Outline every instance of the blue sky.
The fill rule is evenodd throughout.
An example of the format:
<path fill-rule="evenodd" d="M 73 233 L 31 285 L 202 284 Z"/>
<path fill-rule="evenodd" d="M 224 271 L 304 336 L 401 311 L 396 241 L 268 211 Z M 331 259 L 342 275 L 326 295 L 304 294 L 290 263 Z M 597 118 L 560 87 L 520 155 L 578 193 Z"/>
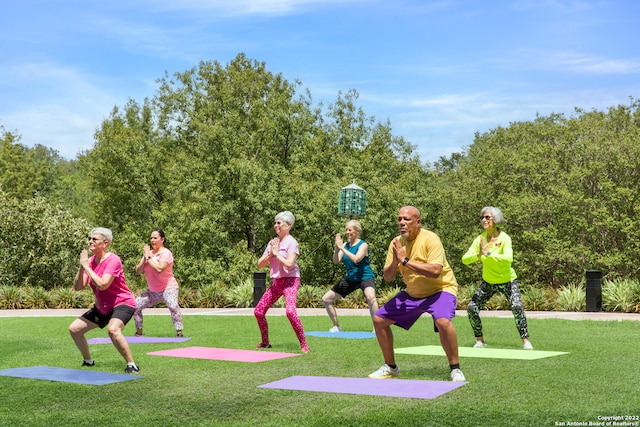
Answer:
<path fill-rule="evenodd" d="M 93 146 L 93 134 L 115 106 L 123 107 L 130 97 L 140 103 L 156 94 L 158 78 L 195 67 L 200 61 L 216 60 L 224 65 L 241 52 L 289 80 L 300 80 L 303 88 L 310 89 L 314 102 L 332 103 L 340 91 L 358 90 L 360 108 L 379 121 L 390 121 L 394 133 L 412 142 L 423 162 L 432 162 L 472 144 L 475 133 L 553 113 L 573 114 L 574 108 L 604 110 L 640 97 L 640 32 L 637 20 L 640 15 L 640 2 L 633 0 L 523 0 L 519 1 L 337 0 L 26 0 L 5 2 L 0 17 L 0 125 L 22 136 L 22 145 L 43 144 L 68 159 Z"/>

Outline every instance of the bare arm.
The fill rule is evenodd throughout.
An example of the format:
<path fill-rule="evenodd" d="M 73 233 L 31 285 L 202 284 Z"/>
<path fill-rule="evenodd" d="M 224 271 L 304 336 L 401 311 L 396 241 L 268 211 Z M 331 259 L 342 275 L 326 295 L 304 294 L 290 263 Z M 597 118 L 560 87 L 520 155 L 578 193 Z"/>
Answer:
<path fill-rule="evenodd" d="M 80 290 L 85 288 L 90 278 L 94 285 L 100 290 L 106 290 L 111 284 L 115 277 L 109 274 L 105 274 L 101 277 L 96 274 L 90 267 L 88 255 L 86 250 L 82 250 L 80 257 L 80 261 L 81 267 L 78 272 L 74 281 L 74 289 Z M 82 274 L 83 269 L 86 275 Z"/>
<path fill-rule="evenodd" d="M 388 282 L 394 279 L 397 272 L 398 264 L 402 263 L 406 257 L 406 247 L 403 246 L 398 238 L 393 241 L 393 262 L 389 265 L 385 266 L 383 273 L 384 280 Z M 424 263 L 412 260 L 409 260 L 404 266 L 404 267 L 426 277 L 435 278 L 439 276 L 442 270 L 443 266 L 435 263 Z"/>

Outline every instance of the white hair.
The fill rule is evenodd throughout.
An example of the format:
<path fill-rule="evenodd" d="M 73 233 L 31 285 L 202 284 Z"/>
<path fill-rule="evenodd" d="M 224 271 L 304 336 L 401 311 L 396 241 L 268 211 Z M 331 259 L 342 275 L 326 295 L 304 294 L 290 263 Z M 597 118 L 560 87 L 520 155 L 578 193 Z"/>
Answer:
<path fill-rule="evenodd" d="M 291 226 L 293 226 L 295 219 L 294 214 L 289 211 L 285 211 L 278 213 L 275 217 L 275 219 L 280 219 L 285 222 L 289 224 Z"/>
<path fill-rule="evenodd" d="M 104 240 L 108 242 L 112 242 L 113 240 L 113 234 L 111 230 L 107 228 L 99 227 L 95 228 L 93 228 L 90 233 L 90 235 L 99 234 L 103 236 Z"/>

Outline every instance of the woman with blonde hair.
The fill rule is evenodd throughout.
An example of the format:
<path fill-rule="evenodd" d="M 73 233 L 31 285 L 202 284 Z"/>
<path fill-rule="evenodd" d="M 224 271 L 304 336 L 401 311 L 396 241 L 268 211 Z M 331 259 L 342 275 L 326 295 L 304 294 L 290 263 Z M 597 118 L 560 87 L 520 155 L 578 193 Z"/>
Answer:
<path fill-rule="evenodd" d="M 357 289 L 361 289 L 367 301 L 372 319 L 378 307 L 375 295 L 374 274 L 370 266 L 368 243 L 359 238 L 362 231 L 361 223 L 356 220 L 350 220 L 345 224 L 346 243 L 343 242 L 340 233 L 336 234 L 333 256 L 333 264 L 344 262 L 346 269 L 346 275 L 321 298 L 333 325 L 328 332 L 343 332 L 338 321 L 337 312 L 334 304 L 339 298 L 344 298 Z"/>

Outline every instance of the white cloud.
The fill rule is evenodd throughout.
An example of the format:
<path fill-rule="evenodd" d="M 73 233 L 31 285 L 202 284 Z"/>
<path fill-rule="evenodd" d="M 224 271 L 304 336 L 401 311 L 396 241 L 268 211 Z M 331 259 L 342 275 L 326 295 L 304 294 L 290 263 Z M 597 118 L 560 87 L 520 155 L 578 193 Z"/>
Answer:
<path fill-rule="evenodd" d="M 153 5 L 154 9 L 166 11 L 169 10 L 192 11 L 200 12 L 205 11 L 216 12 L 218 17 L 247 16 L 279 16 L 305 12 L 316 6 L 331 5 L 342 5 L 348 3 L 365 3 L 372 0 L 235 0 L 231 1 L 227 0 L 182 0 L 178 2 L 171 0 L 157 1 L 159 0 L 140 0 L 144 3 L 148 3 Z"/>
<path fill-rule="evenodd" d="M 0 102 L 0 123 L 7 129 L 15 130 L 22 137 L 20 143 L 29 146 L 40 144 L 58 151 L 61 156 L 72 159 L 81 151 L 93 147 L 93 134 L 101 122 L 118 102 L 126 102 L 107 93 L 75 68 L 61 67 L 52 63 L 24 63 L 5 68 L 0 74 L 0 80 L 11 81 L 11 85 L 0 86 L 6 95 Z"/>

